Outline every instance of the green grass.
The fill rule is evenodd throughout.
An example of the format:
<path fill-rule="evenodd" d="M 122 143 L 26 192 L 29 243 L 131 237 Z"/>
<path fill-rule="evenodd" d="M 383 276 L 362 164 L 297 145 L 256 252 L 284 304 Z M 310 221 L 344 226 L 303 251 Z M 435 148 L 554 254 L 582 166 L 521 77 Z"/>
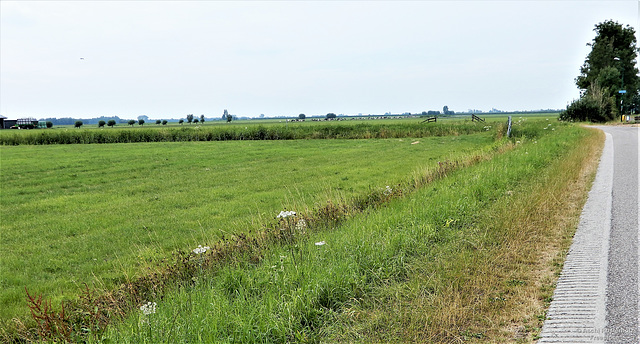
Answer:
<path fill-rule="evenodd" d="M 4 322 L 15 316 L 22 317 L 27 314 L 24 289 L 53 298 L 56 305 L 61 299 L 74 297 L 82 283 L 101 282 L 107 288 L 128 277 L 136 276 L 175 249 L 188 249 L 215 242 L 225 233 L 247 232 L 274 217 L 284 208 L 312 208 L 331 199 L 347 198 L 406 180 L 415 170 L 486 148 L 493 144 L 493 131 L 473 135 L 425 138 L 416 139 L 255 141 L 148 143 L 97 145 L 0 146 L 0 171 L 3 182 L 0 215 L 2 219 L 0 245 L 0 317 Z"/>
<path fill-rule="evenodd" d="M 283 123 L 272 121 L 246 121 L 234 123 L 214 123 L 201 125 L 159 126 L 100 128 L 65 128 L 30 130 L 0 130 L 0 145 L 12 145 L 85 144 L 152 142 L 205 141 L 250 140 L 334 139 L 357 139 L 417 137 L 463 135 L 485 131 L 488 124 L 463 120 L 459 118 L 442 120 L 437 123 L 422 123 L 421 119 L 412 118 L 408 119 L 378 120 L 352 120 L 325 122 L 301 122 Z M 489 122 L 506 121 L 505 117 L 493 117 Z"/>
<path fill-rule="evenodd" d="M 568 166 L 582 166 L 585 156 L 581 144 L 594 135 L 581 127 L 541 123 L 519 124 L 516 131 L 528 135 L 519 137 L 513 150 L 492 159 L 455 172 L 383 207 L 354 216 L 338 227 L 317 228 L 290 246 L 274 246 L 267 250 L 259 263 L 239 262 L 200 276 L 193 283 L 179 286 L 158 300 L 157 313 L 148 315 L 137 312 L 121 324 L 108 330 L 102 340 L 121 343 L 193 342 L 263 343 L 268 342 L 451 342 L 466 340 L 493 341 L 512 341 L 495 335 L 496 327 L 510 325 L 498 324 L 506 313 L 518 309 L 520 289 L 534 283 L 538 249 L 548 245 L 544 240 L 552 236 L 544 226 L 532 227 L 526 221 L 539 225 L 554 223 L 537 217 L 564 211 L 556 197 L 564 195 L 578 177 L 578 171 Z M 507 212 L 513 212 L 523 224 L 508 220 Z"/>

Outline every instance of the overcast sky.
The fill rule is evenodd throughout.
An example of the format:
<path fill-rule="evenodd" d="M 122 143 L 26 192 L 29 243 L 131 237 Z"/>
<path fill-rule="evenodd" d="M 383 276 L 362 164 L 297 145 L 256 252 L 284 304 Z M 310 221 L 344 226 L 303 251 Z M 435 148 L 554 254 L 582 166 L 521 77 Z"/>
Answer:
<path fill-rule="evenodd" d="M 190 114 L 220 117 L 225 109 L 236 116 L 288 116 L 326 114 L 376 114 L 441 110 L 444 105 L 455 111 L 478 109 L 525 110 L 563 108 L 580 93 L 573 82 L 590 48 L 585 45 L 594 39 L 594 25 L 610 18 L 639 30 L 639 0 L 603 1 L 170 1 L 20 1 L 0 0 L 0 115 L 13 119 L 23 117 L 65 117 L 88 118 L 101 116 L 179 118 Z"/>

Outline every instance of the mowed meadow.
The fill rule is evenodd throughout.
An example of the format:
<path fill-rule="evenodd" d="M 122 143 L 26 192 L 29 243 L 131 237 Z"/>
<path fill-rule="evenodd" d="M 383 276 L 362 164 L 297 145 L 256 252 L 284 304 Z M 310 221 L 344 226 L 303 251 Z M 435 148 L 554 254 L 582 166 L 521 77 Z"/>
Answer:
<path fill-rule="evenodd" d="M 536 282 L 517 266 L 518 276 L 499 269 L 477 306 L 457 315 L 443 301 L 464 289 L 459 283 L 469 284 L 484 259 L 495 263 L 495 252 L 504 252 L 504 243 L 523 232 L 488 231 L 515 194 L 522 199 L 542 194 L 541 182 L 564 161 L 572 164 L 560 178 L 584 191 L 590 178 L 586 167 L 601 139 L 592 131 L 542 118 L 518 121 L 512 139 L 503 138 L 504 123 L 426 123 L 421 126 L 440 127 L 437 134 L 416 131 L 414 122 L 407 122 L 406 134 L 382 134 L 385 125 L 367 128 L 368 138 L 313 138 L 313 134 L 285 140 L 164 140 L 131 143 L 0 146 L 2 186 L 0 276 L 0 311 L 4 336 L 55 335 L 66 340 L 126 342 L 191 342 L 454 341 L 460 339 L 506 338 L 504 325 L 481 331 L 485 324 L 471 314 L 488 311 L 493 317 L 511 309 L 506 295 L 528 287 L 527 297 L 537 300 L 537 314 L 528 314 L 525 335 L 532 339 L 552 281 Z M 42 321 L 31 319 L 25 291 L 52 299 L 53 309 L 81 294 L 85 284 L 103 294 L 162 269 L 176 254 L 189 262 L 189 279 L 136 297 L 128 313 L 115 313 L 107 328 L 72 323 L 71 317 L 52 323 L 69 329 L 44 331 Z M 213 263 L 216 244 L 260 237 L 263 242 L 237 251 L 237 257 Z M 342 212 L 340 221 L 315 221 L 323 211 L 341 209 L 366 202 L 359 213 Z M 352 132 L 358 125 L 328 122 L 309 132 Z M 267 240 L 264 230 L 273 227 L 277 236 L 294 229 L 284 240 Z M 284 209 L 299 213 L 285 221 L 275 218 Z M 559 234 L 544 232 L 529 234 L 542 241 Z M 572 221 L 563 222 L 561 239 L 570 234 Z M 584 195 L 578 193 L 569 207 L 575 212 Z M 157 302 L 153 312 L 136 308 L 147 302 Z M 425 313 L 422 318 L 410 311 L 417 301 Z M 536 261 L 529 252 L 539 244 L 530 241 L 525 261 Z M 283 133 L 305 127 L 293 125 L 277 129 Z M 191 251 L 199 245 L 215 248 L 201 253 Z M 577 145 L 594 148 L 577 154 Z M 521 208 L 537 203 L 519 201 Z M 474 292 L 484 287 L 474 282 Z M 33 131 L 26 135 L 44 135 Z"/>
<path fill-rule="evenodd" d="M 329 199 L 352 196 L 407 179 L 412 171 L 427 164 L 484 149 L 493 143 L 492 133 L 487 133 L 464 136 L 436 137 L 422 139 L 251 141 L 145 143 L 97 145 L 38 145 L 2 146 L 2 178 L 10 182 L 4 184 L 2 195 L 2 293 L 0 298 L 3 320 L 28 311 L 24 305 L 25 285 L 32 292 L 53 296 L 56 300 L 75 294 L 80 284 L 98 280 L 109 285 L 137 272 L 147 262 L 167 256 L 172 250 L 213 243 L 226 233 L 246 232 L 259 226 L 262 218 L 273 218 L 284 208 L 310 208 Z"/>

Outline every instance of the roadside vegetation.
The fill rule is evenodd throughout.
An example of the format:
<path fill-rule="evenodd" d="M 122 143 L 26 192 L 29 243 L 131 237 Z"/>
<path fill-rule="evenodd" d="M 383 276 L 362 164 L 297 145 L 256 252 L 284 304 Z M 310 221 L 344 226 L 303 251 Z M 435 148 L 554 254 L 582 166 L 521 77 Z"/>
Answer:
<path fill-rule="evenodd" d="M 442 176 L 414 192 L 400 192 L 385 205 L 353 216 L 338 225 L 299 228 L 285 226 L 285 230 L 298 230 L 288 243 L 270 246 L 262 251 L 261 259 L 253 262 L 249 255 L 230 264 L 194 274 L 194 279 L 149 302 L 156 302 L 152 312 L 141 308 L 97 339 L 126 343 L 177 341 L 198 342 L 458 342 L 463 341 L 494 342 L 532 341 L 539 330 L 563 256 L 576 225 L 576 221 L 594 172 L 602 137 L 597 132 L 570 126 L 552 127 L 540 125 L 526 128 L 531 135 L 512 142 L 504 153 L 460 169 L 455 168 L 436 174 Z M 208 251 L 194 254 L 194 258 L 207 255 Z M 293 217 L 294 224 L 304 217 Z"/>
<path fill-rule="evenodd" d="M 471 124 L 481 128 L 476 134 L 410 139 L 249 142 L 197 142 L 91 146 L 2 147 L 4 176 L 6 151 L 14 154 L 16 166 L 29 166 L 19 156 L 63 154 L 73 193 L 52 198 L 74 204 L 65 224 L 52 224 L 50 240 L 78 219 L 82 222 L 72 235 L 63 235 L 64 241 L 78 236 L 77 244 L 59 243 L 59 247 L 72 247 L 84 257 L 72 263 L 105 264 L 100 271 L 88 264 L 84 275 L 73 282 L 78 299 L 67 302 L 66 320 L 61 318 L 60 299 L 74 299 L 67 282 L 45 289 L 32 288 L 31 310 L 42 316 L 36 324 L 23 317 L 14 331 L 25 338 L 40 333 L 43 337 L 124 343 L 159 342 L 433 342 L 505 342 L 533 340 L 544 318 L 544 311 L 592 177 L 602 139 L 597 132 L 548 120 L 519 119 L 515 121 L 512 139 L 503 138 L 504 124 Z M 32 209 L 43 186 L 53 182 L 45 179 L 15 200 L 34 194 L 21 210 Z M 87 191 L 115 197 L 87 207 Z M 97 241 L 120 247 L 106 262 L 100 261 L 106 252 Z M 88 172 L 86 161 L 74 161 L 71 155 L 103 164 Z M 19 232 L 45 227 L 41 221 L 21 225 Z M 47 304 L 36 296 L 44 291 L 45 297 L 55 295 L 52 308 L 44 309 Z M 50 167 L 34 164 L 33 175 L 45 175 Z M 68 272 L 47 272 L 51 281 Z M 23 278 L 26 282 L 45 274 L 39 272 Z M 33 259 L 27 266 L 36 266 L 47 261 Z M 107 176 L 122 176 L 109 184 Z M 68 251 L 55 257 L 73 256 Z M 225 172 L 223 166 L 239 169 Z M 3 255 L 7 262 L 17 260 Z"/>

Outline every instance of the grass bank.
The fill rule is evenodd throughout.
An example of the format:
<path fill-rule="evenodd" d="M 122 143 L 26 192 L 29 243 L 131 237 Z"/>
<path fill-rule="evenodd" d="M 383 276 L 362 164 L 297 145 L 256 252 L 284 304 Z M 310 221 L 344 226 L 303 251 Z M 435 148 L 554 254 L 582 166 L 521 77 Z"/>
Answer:
<path fill-rule="evenodd" d="M 225 235 L 246 233 L 272 220 L 283 208 L 312 209 L 333 199 L 335 203 L 400 183 L 417 170 L 487 149 L 494 144 L 494 133 L 490 131 L 471 135 L 419 139 L 257 141 L 153 143 L 97 145 L 1 146 L 2 178 L 6 181 L 2 190 L 0 272 L 0 316 L 5 324 L 13 317 L 24 318 L 29 312 L 25 302 L 25 286 L 34 294 L 43 294 L 58 307 L 62 299 L 75 298 L 84 283 L 97 283 L 106 289 L 145 273 L 147 269 L 176 250 L 216 243 Z"/>
<path fill-rule="evenodd" d="M 569 125 L 548 126 L 543 123 L 517 128 L 528 135 L 517 138 L 513 150 L 492 159 L 454 172 L 386 205 L 352 217 L 338 226 L 306 228 L 291 245 L 275 245 L 263 251 L 259 260 L 241 259 L 196 276 L 190 283 L 178 285 L 172 292 L 144 301 L 156 302 L 156 308 L 137 311 L 118 326 L 108 330 L 96 339 L 121 343 L 190 342 L 456 342 L 464 341 L 493 342 L 532 341 L 541 323 L 564 252 L 568 246 L 595 170 L 602 136 L 596 132 Z"/>

